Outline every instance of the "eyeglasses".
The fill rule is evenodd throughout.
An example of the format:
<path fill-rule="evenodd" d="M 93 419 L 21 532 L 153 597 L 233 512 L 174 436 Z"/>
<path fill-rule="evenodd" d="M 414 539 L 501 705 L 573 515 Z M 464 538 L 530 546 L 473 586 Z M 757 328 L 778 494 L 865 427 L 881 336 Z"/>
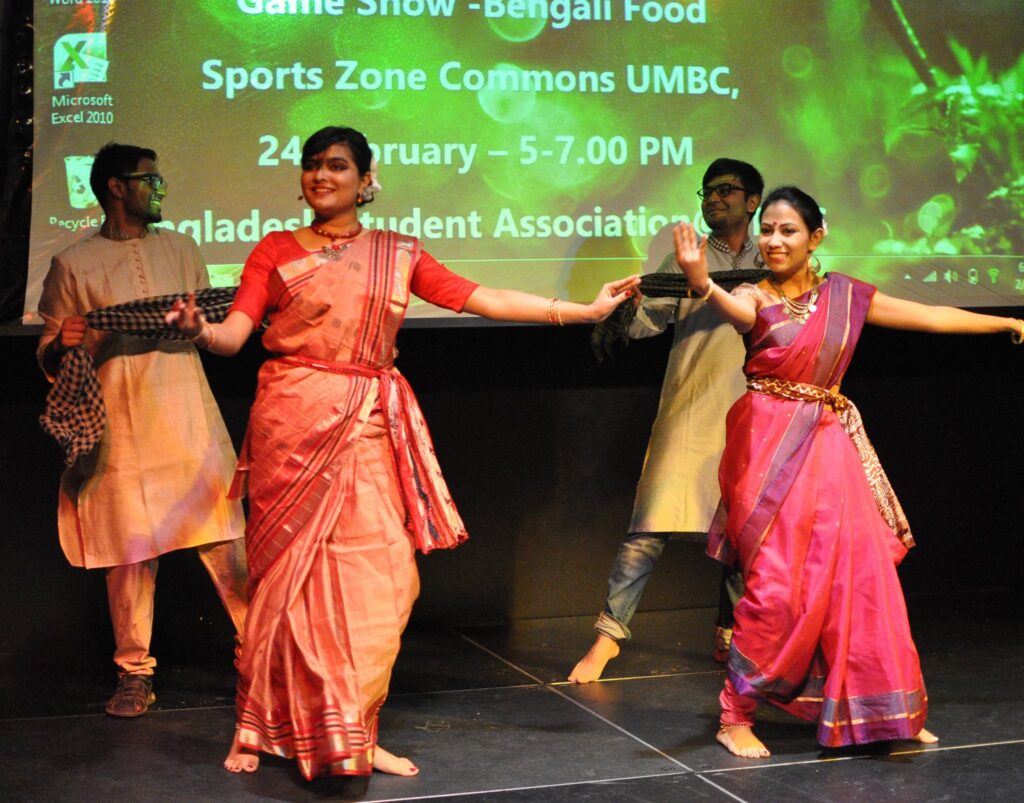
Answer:
<path fill-rule="evenodd" d="M 697 191 L 698 196 L 702 201 L 712 195 L 716 195 L 720 198 L 725 198 L 737 190 L 745 192 L 745 187 L 728 183 L 723 183 L 718 185 L 709 185 Z"/>
<path fill-rule="evenodd" d="M 153 191 L 158 191 L 166 189 L 167 183 L 163 176 L 158 173 L 145 172 L 139 173 L 131 173 L 118 176 L 123 180 L 139 180 L 145 182 Z"/>

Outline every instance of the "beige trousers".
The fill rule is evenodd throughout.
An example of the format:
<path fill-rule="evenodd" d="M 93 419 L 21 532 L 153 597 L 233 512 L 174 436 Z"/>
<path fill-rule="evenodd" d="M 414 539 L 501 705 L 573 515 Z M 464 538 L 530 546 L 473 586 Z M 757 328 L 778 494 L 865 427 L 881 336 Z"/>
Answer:
<path fill-rule="evenodd" d="M 156 577 L 158 566 L 158 558 L 141 562 L 108 568 L 106 574 L 110 611 L 115 641 L 114 661 L 120 673 L 131 674 L 152 675 L 157 661 L 149 652 L 152 631 Z M 244 538 L 201 546 L 196 549 L 238 634 L 242 634 L 247 607 L 246 592 L 246 563 Z"/>

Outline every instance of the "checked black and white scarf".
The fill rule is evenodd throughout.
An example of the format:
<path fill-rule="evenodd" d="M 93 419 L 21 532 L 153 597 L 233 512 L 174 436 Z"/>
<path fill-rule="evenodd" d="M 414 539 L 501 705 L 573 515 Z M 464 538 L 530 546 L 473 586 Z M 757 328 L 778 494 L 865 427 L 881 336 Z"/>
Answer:
<path fill-rule="evenodd" d="M 41 427 L 59 442 L 65 453 L 65 462 L 69 467 L 82 455 L 89 453 L 100 440 L 106 425 L 106 413 L 101 389 L 92 358 L 83 345 L 68 350 L 62 357 L 57 377 L 46 398 L 46 407 L 40 418 Z M 164 317 L 174 302 L 187 297 L 183 292 L 139 299 L 94 310 L 84 315 L 90 328 L 155 339 L 178 340 L 188 339 L 180 330 L 164 323 Z M 204 289 L 196 292 L 196 301 L 206 320 L 212 323 L 222 321 L 227 315 L 237 287 Z"/>
<path fill-rule="evenodd" d="M 594 328 L 591 338 L 591 345 L 598 362 L 614 361 L 617 352 L 628 342 L 628 331 L 636 312 L 636 306 L 628 301 L 619 305 L 610 316 Z M 656 297 L 693 298 L 685 273 L 649 273 L 640 278 L 639 292 L 644 296 Z M 728 291 L 742 283 L 756 283 L 770 275 L 766 269 L 735 269 L 734 270 L 713 272 L 709 274 L 714 283 Z"/>

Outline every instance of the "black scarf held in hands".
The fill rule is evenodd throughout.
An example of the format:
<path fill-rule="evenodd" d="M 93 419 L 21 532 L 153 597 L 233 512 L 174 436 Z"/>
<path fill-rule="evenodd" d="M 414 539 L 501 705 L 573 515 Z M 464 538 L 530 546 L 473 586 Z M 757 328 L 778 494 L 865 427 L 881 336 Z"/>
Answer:
<path fill-rule="evenodd" d="M 83 345 L 68 349 L 62 358 L 56 379 L 46 398 L 46 407 L 40 418 L 41 427 L 59 442 L 64 451 L 66 465 L 71 466 L 78 457 L 91 451 L 100 440 L 106 425 L 106 413 L 100 386 L 91 356 Z M 180 340 L 188 339 L 180 330 L 164 323 L 164 317 L 175 301 L 187 298 L 184 292 L 139 299 L 90 311 L 84 316 L 90 328 L 155 339 Z M 237 287 L 203 289 L 196 292 L 196 302 L 208 322 L 221 322 L 228 315 Z"/>
<path fill-rule="evenodd" d="M 614 361 L 618 351 L 629 342 L 628 331 L 636 313 L 636 305 L 629 300 L 620 305 L 607 319 L 595 326 L 591 336 L 591 345 L 597 360 L 602 363 Z M 640 280 L 639 291 L 643 296 L 655 297 L 693 298 L 688 279 L 684 273 L 658 273 L 645 274 Z M 714 283 L 728 291 L 743 283 L 756 283 L 769 276 L 769 271 L 761 269 L 741 269 L 715 272 L 709 274 Z"/>

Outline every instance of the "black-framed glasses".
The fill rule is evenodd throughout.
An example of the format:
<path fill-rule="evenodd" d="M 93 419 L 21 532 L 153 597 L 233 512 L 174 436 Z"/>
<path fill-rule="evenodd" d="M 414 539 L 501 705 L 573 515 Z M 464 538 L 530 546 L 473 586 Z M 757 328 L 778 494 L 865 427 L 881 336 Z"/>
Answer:
<path fill-rule="evenodd" d="M 155 191 L 165 190 L 167 186 L 167 182 L 162 175 L 158 173 L 146 172 L 138 172 L 134 173 L 124 174 L 118 177 L 123 180 L 139 180 L 145 182 L 149 187 Z"/>
<path fill-rule="evenodd" d="M 720 198 L 725 198 L 737 190 L 745 192 L 745 187 L 729 183 L 722 183 L 722 184 L 706 186 L 697 191 L 698 197 L 703 200 L 712 195 L 716 195 Z"/>

